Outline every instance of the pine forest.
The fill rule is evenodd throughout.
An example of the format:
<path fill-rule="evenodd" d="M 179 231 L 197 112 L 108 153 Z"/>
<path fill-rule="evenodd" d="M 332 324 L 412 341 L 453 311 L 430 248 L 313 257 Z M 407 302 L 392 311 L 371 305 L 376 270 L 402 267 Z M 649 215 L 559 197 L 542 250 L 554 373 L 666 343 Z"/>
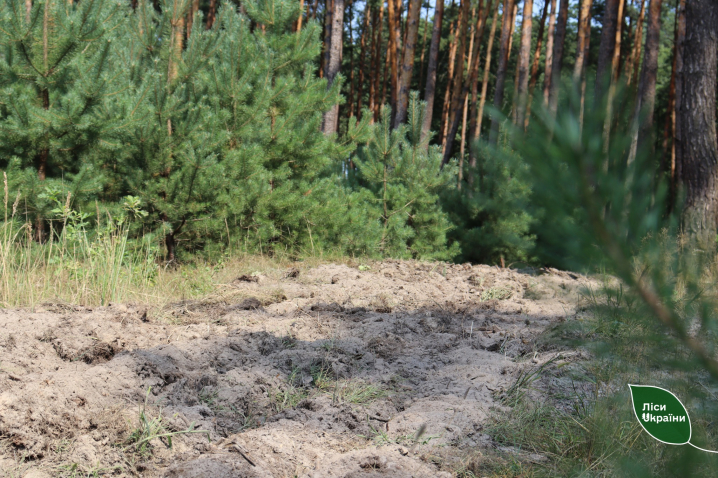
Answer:
<path fill-rule="evenodd" d="M 0 476 L 454 476 L 716 476 L 718 441 L 718 142 L 718 3 L 714 0 L 0 0 L 0 170 L 3 176 L 0 224 Z M 687 431 L 651 420 L 640 386 L 669 389 L 690 421 Z M 56 406 L 25 387 L 51 368 L 67 390 L 53 389 L 72 410 L 66 419 L 41 418 L 32 411 Z M 127 366 L 133 379 L 103 388 L 64 368 L 69 361 L 95 371 Z M 287 420 L 362 442 L 316 442 L 286 426 Z M 118 417 L 93 420 L 112 408 Z"/>

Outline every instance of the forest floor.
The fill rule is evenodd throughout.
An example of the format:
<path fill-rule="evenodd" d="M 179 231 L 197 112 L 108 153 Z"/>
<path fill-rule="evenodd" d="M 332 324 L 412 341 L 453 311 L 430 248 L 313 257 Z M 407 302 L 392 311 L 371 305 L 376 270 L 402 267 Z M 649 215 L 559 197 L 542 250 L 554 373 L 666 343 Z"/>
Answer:
<path fill-rule="evenodd" d="M 94 476 L 237 477 L 421 477 L 480 476 L 482 459 L 541 464 L 552 457 L 502 445 L 490 432 L 517 394 L 535 394 L 537 400 L 552 387 L 592 387 L 571 377 L 571 366 L 581 361 L 582 352 L 549 345 L 545 332 L 563 321 L 581 320 L 585 289 L 599 285 L 591 279 L 551 269 L 517 271 L 495 267 L 386 260 L 353 265 L 326 264 L 238 276 L 202 300 L 184 301 L 160 307 L 119 304 L 96 308 L 49 302 L 30 310 L 0 310 L 0 477 Z M 550 363 L 556 372 L 543 378 L 539 372 Z M 207 433 L 181 433 L 193 427 Z"/>

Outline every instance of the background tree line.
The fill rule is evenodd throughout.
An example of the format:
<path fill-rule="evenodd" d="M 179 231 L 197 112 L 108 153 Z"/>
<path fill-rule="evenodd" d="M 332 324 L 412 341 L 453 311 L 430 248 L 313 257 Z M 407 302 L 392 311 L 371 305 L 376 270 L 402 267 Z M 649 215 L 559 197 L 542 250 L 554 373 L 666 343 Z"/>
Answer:
<path fill-rule="evenodd" d="M 256 250 L 336 251 L 341 253 L 502 262 L 544 260 L 534 248 L 552 228 L 552 218 L 532 200 L 535 174 L 512 145 L 511 134 L 528 131 L 534 114 L 556 114 L 575 90 L 579 99 L 578 129 L 587 113 L 601 110 L 605 118 L 601 139 L 607 152 L 613 135 L 628 135 L 632 141 L 623 155 L 606 155 L 604 169 L 624 171 L 645 150 L 651 159 L 640 173 L 652 177 L 655 191 L 664 181 L 670 191 L 667 213 L 683 198 L 683 225 L 711 244 L 715 238 L 718 213 L 715 116 L 717 7 L 707 0 L 550 0 L 534 5 L 533 0 L 462 0 L 455 2 L 316 0 L 257 0 L 221 4 L 213 0 L 112 1 L 3 0 L 0 9 L 0 167 L 7 173 L 21 221 L 41 243 L 73 222 L 90 229 L 106 216 L 130 213 L 132 234 L 154 237 L 169 261 L 180 251 L 212 253 L 237 247 Z"/>

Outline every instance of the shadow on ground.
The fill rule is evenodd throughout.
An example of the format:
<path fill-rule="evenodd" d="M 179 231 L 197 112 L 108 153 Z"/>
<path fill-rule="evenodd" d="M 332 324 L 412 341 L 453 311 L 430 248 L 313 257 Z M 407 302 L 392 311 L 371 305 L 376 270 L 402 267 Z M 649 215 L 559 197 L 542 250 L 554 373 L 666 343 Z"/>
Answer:
<path fill-rule="evenodd" d="M 262 276 L 242 277 L 205 301 L 177 303 L 148 315 L 144 307 L 119 305 L 95 309 L 55 304 L 34 311 L 0 311 L 0 469 L 22 476 L 61 476 L 76 470 L 125 476 L 212 477 L 232 476 L 397 477 L 446 476 L 462 455 L 494 444 L 482 431 L 490 409 L 501 409 L 500 400 L 520 372 L 557 356 L 535 344 L 542 330 L 575 314 L 582 287 L 596 286 L 585 278 L 556 271 L 516 271 L 487 267 L 386 261 L 365 272 L 342 265 L 327 265 L 274 279 Z M 154 434 L 183 431 L 191 427 L 207 431 L 211 441 L 203 434 L 175 435 L 172 448 L 157 437 L 142 454 L 131 441 L 154 436 L 139 424 L 144 402 L 147 421 L 164 427 Z"/>

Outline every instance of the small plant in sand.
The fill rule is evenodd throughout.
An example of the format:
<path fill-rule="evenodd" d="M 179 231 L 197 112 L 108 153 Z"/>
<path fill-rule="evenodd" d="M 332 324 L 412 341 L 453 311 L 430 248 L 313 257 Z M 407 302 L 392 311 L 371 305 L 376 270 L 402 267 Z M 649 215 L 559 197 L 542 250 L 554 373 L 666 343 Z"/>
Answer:
<path fill-rule="evenodd" d="M 432 439 L 439 438 L 439 435 L 425 435 L 426 425 L 422 424 L 414 434 L 405 434 L 394 437 L 390 436 L 386 431 L 373 427 L 369 421 L 369 417 L 367 417 L 367 422 L 372 434 L 372 437 L 364 436 L 362 437 L 373 440 L 377 446 L 394 444 L 403 445 L 414 447 L 418 445 L 427 445 Z"/>
<path fill-rule="evenodd" d="M 68 463 L 60 465 L 57 469 L 58 477 L 67 478 L 84 478 L 97 477 L 119 473 L 123 471 L 122 467 L 106 468 L 96 465 L 88 468 L 77 463 Z"/>
<path fill-rule="evenodd" d="M 538 380 L 546 370 L 552 366 L 555 362 L 561 358 L 561 354 L 556 356 L 544 363 L 532 369 L 520 371 L 516 381 L 506 391 L 496 395 L 496 397 L 502 405 L 514 406 L 527 396 L 528 390 L 534 390 L 532 384 Z"/>
<path fill-rule="evenodd" d="M 198 397 L 200 402 L 204 404 L 214 412 L 222 412 L 226 410 L 224 406 L 219 403 L 219 397 L 217 389 L 209 389 L 205 388 L 199 392 Z"/>
<path fill-rule="evenodd" d="M 349 379 L 345 380 L 333 379 L 330 368 L 324 365 L 313 367 L 311 371 L 312 382 L 319 392 L 332 395 L 333 403 L 340 402 L 356 404 L 364 404 L 369 403 L 386 396 L 388 392 L 377 385 L 358 379 Z"/>
<path fill-rule="evenodd" d="M 309 396 L 308 392 L 298 384 L 299 380 L 299 370 L 295 368 L 287 379 L 287 386 L 282 388 L 278 387 L 274 389 L 270 392 L 270 399 L 272 406 L 276 412 L 280 412 L 286 409 L 295 407 L 303 400 Z"/>
<path fill-rule="evenodd" d="M 171 432 L 165 426 L 165 417 L 163 417 L 161 407 L 155 417 L 151 416 L 148 411 L 148 401 L 151 390 L 150 386 L 146 393 L 144 404 L 140 406 L 139 410 L 138 425 L 130 434 L 126 441 L 127 445 L 123 449 L 123 451 L 132 451 L 142 456 L 148 456 L 152 454 L 152 446 L 151 442 L 156 439 L 165 440 L 167 447 L 172 448 L 172 438 L 178 435 L 196 433 L 202 433 L 207 435 L 208 440 L 210 440 L 209 432 L 205 430 L 199 430 L 195 429 L 195 424 L 193 421 L 186 430 Z"/>
<path fill-rule="evenodd" d="M 499 287 L 493 287 L 481 293 L 481 301 L 485 301 L 494 299 L 499 300 L 504 300 L 510 298 L 512 294 L 512 291 L 508 289 Z"/>

